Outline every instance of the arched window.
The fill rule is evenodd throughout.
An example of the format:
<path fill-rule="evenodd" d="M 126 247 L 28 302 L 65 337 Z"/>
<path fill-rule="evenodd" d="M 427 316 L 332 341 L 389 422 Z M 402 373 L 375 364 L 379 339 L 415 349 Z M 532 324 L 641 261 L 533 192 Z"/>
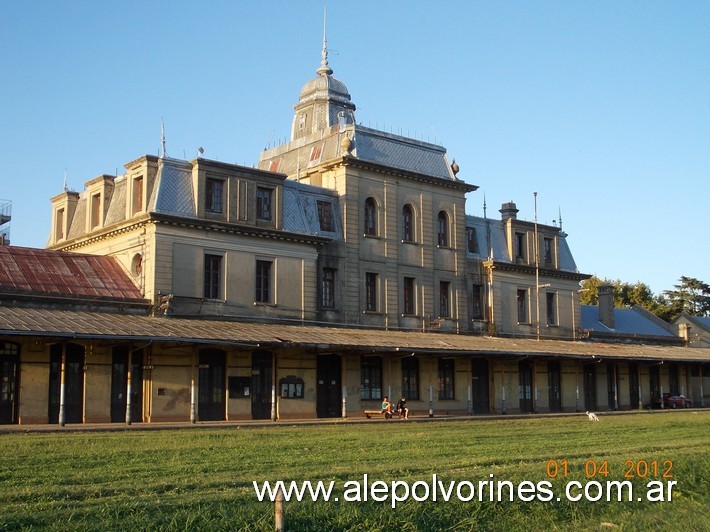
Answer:
<path fill-rule="evenodd" d="M 377 205 L 375 199 L 369 196 L 365 201 L 364 212 L 364 235 L 375 236 L 377 235 Z"/>
<path fill-rule="evenodd" d="M 438 215 L 438 245 L 442 247 L 449 247 L 449 221 L 447 213 L 444 211 L 440 211 Z"/>
<path fill-rule="evenodd" d="M 414 219 L 413 210 L 410 204 L 405 204 L 402 210 L 402 240 L 406 242 L 414 242 Z"/>

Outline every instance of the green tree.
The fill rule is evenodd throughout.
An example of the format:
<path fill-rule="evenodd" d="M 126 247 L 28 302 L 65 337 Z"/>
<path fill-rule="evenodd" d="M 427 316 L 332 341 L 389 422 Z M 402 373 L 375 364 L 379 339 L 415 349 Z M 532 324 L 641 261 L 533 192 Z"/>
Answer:
<path fill-rule="evenodd" d="M 665 290 L 664 294 L 671 308 L 675 315 L 679 314 L 683 311 L 691 315 L 705 317 L 710 316 L 710 285 L 695 278 L 682 276 L 679 280 L 679 284 L 674 285 L 675 290 Z"/>

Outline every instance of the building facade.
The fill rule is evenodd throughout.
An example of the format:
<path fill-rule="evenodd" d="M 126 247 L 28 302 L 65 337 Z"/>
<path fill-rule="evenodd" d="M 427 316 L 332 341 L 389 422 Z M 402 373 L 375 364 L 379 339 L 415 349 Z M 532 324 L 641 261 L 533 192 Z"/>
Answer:
<path fill-rule="evenodd" d="M 466 196 L 478 188 L 458 178 L 459 168 L 443 147 L 357 125 L 354 105 L 344 83 L 332 76 L 325 49 L 316 77 L 304 84 L 294 109 L 291 140 L 261 153 L 257 169 L 200 158 L 189 161 L 146 155 L 126 164 L 122 176 L 101 175 L 87 182 L 81 192 L 65 191 L 52 198 L 52 224 L 46 254 L 97 256 L 111 263 L 111 278 L 127 282 L 137 291 L 113 302 L 113 306 L 87 306 L 86 294 L 71 294 L 71 270 L 55 271 L 49 256 L 40 264 L 58 288 L 37 285 L 22 299 L 17 268 L 8 267 L 1 283 L 0 352 L 3 363 L 3 423 L 139 422 L 346 417 L 378 406 L 384 396 L 406 396 L 415 415 L 551 412 L 637 408 L 651 404 L 650 378 L 657 365 L 659 382 L 668 387 L 673 379 L 701 404 L 710 385 L 706 380 L 707 352 L 675 346 L 608 346 L 579 342 L 582 318 L 577 290 L 585 275 L 578 272 L 563 229 L 518 219 L 514 202 L 501 205 L 499 220 L 465 214 Z M 0 256 L 10 266 L 17 257 Z"/>

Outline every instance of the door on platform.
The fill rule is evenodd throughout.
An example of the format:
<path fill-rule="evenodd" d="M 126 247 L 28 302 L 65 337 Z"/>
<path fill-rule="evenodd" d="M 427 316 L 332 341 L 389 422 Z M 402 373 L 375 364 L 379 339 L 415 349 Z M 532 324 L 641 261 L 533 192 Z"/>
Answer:
<path fill-rule="evenodd" d="M 66 344 L 54 344 L 50 348 L 49 402 L 48 413 L 49 423 L 59 423 L 61 384 L 62 352 L 66 349 L 65 366 L 65 375 L 64 379 L 65 387 L 64 405 L 65 423 L 83 423 L 84 391 L 84 363 L 85 351 L 84 347 L 77 344 L 70 343 Z"/>
<path fill-rule="evenodd" d="M 618 386 L 619 382 L 618 373 L 618 366 L 614 363 L 607 363 L 607 382 L 608 408 L 612 410 L 618 410 L 619 402 Z"/>
<path fill-rule="evenodd" d="M 199 353 L 198 396 L 198 420 L 203 421 L 220 421 L 225 419 L 226 411 L 225 369 L 226 355 L 224 351 L 217 349 L 203 349 Z"/>
<path fill-rule="evenodd" d="M 561 389 L 561 376 L 560 361 L 548 361 L 548 394 L 549 408 L 550 412 L 562 412 Z"/>
<path fill-rule="evenodd" d="M 341 364 L 341 358 L 337 355 L 322 355 L 317 357 L 317 417 L 322 418 L 328 418 L 339 417 L 342 415 Z"/>
<path fill-rule="evenodd" d="M 17 409 L 17 398 L 19 371 L 19 345 L 7 342 L 0 342 L 0 424 L 10 424 L 18 422 Z"/>
<path fill-rule="evenodd" d="M 597 409 L 596 386 L 596 364 L 586 364 L 583 368 L 584 397 L 585 401 L 585 409 L 588 411 L 593 411 Z"/>
<path fill-rule="evenodd" d="M 120 346 L 113 349 L 112 362 L 111 395 L 111 422 L 126 422 L 126 417 L 128 384 L 129 346 Z M 139 349 L 130 353 L 131 365 L 131 422 L 141 422 L 143 409 L 143 350 Z"/>
<path fill-rule="evenodd" d="M 651 405 L 652 407 L 656 406 L 660 407 L 662 402 L 660 387 L 660 365 L 653 365 L 649 367 L 649 382 L 651 401 Z"/>
<path fill-rule="evenodd" d="M 640 395 L 639 394 L 639 378 L 638 365 L 634 363 L 635 364 L 628 364 L 629 380 L 629 386 L 630 408 L 635 409 L 639 408 Z"/>
<path fill-rule="evenodd" d="M 486 414 L 490 412 L 489 393 L 489 364 L 487 359 L 472 359 L 472 409 L 474 414 Z"/>
<path fill-rule="evenodd" d="M 258 351 L 252 354 L 252 376 L 251 407 L 252 419 L 271 419 L 272 401 L 273 371 L 273 356 L 272 352 L 266 351 Z"/>
<path fill-rule="evenodd" d="M 522 412 L 529 413 L 533 411 L 533 399 L 532 395 L 533 383 L 532 381 L 533 377 L 532 364 L 528 361 L 521 361 L 519 364 L 519 391 L 520 411 Z"/>

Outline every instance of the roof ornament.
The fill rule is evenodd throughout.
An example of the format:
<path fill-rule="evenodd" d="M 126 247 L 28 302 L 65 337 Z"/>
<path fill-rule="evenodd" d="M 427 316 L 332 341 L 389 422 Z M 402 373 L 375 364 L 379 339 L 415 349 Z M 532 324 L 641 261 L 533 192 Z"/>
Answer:
<path fill-rule="evenodd" d="M 316 73 L 321 76 L 328 76 L 333 74 L 333 70 L 329 67 L 327 59 L 328 52 L 327 49 L 326 26 L 326 6 L 324 3 L 324 12 L 323 35 L 323 46 L 321 54 L 322 55 L 321 66 L 317 69 Z"/>
<path fill-rule="evenodd" d="M 165 133 L 164 122 L 162 118 L 161 119 L 161 141 L 162 153 L 161 157 L 164 158 L 167 156 L 166 151 L 166 144 Z"/>
<path fill-rule="evenodd" d="M 451 165 L 451 168 L 454 175 L 456 178 L 457 173 L 459 172 L 460 168 L 455 159 L 456 158 L 454 158 Z"/>

